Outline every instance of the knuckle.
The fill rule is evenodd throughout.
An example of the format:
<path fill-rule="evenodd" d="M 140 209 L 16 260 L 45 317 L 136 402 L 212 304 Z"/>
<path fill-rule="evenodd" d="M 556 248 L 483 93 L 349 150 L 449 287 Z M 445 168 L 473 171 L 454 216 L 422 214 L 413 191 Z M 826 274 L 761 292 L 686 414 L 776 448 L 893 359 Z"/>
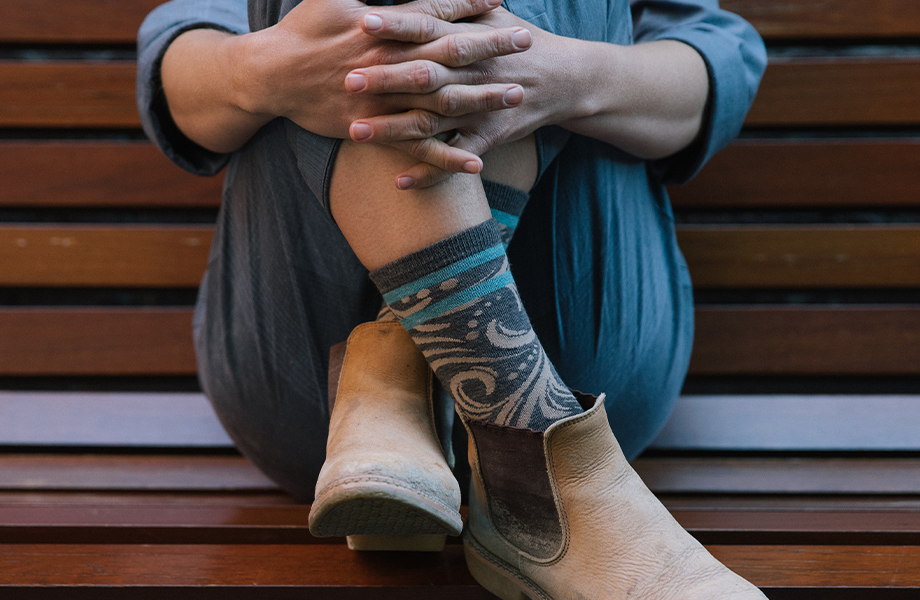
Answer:
<path fill-rule="evenodd" d="M 440 120 L 437 115 L 434 114 L 427 111 L 415 111 L 415 126 L 418 134 L 423 137 L 429 137 L 435 134 Z"/>
<path fill-rule="evenodd" d="M 438 79 L 437 72 L 433 65 L 426 61 L 419 61 L 413 66 L 412 75 L 412 82 L 417 89 L 423 91 L 431 91 L 438 88 Z"/>
<path fill-rule="evenodd" d="M 463 102 L 462 94 L 460 90 L 457 86 L 446 86 L 441 92 L 438 101 L 439 113 L 448 116 L 454 116 L 461 113 Z"/>
<path fill-rule="evenodd" d="M 423 16 L 419 23 L 419 40 L 425 42 L 436 39 L 438 31 L 438 24 L 436 20 L 427 16 Z"/>
<path fill-rule="evenodd" d="M 469 40 L 464 36 L 459 35 L 455 35 L 448 38 L 447 50 L 448 58 L 452 64 L 459 65 L 466 65 L 470 63 L 473 52 L 473 47 Z"/>

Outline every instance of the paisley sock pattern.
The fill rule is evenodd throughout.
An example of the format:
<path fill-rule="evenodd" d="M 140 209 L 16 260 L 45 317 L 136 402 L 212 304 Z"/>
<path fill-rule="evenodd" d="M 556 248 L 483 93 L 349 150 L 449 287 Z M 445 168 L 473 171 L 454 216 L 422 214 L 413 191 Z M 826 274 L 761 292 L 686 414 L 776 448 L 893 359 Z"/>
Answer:
<path fill-rule="evenodd" d="M 529 194 L 510 186 L 487 180 L 482 180 L 483 185 L 493 218 L 497 221 L 500 229 L 502 243 L 506 249 L 513 236 L 521 215 L 529 199 Z M 384 300 L 375 321 L 393 321 L 398 319 Z"/>
<path fill-rule="evenodd" d="M 498 224 L 494 219 L 392 262 L 371 273 L 371 277 L 383 294 L 386 302 L 419 347 L 442 384 L 452 395 L 460 412 L 467 418 L 513 427 L 543 431 L 557 420 L 582 412 L 580 405 L 559 377 L 538 340 L 522 304 L 509 268 Z"/>

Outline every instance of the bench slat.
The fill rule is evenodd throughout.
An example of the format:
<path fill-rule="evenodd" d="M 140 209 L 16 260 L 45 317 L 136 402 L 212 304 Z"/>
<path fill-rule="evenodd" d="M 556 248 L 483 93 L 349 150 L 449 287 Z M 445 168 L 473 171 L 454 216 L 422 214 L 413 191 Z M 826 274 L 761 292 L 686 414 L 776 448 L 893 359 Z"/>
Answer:
<path fill-rule="evenodd" d="M 0 375 L 26 376 L 32 375 L 192 375 L 196 373 L 191 326 L 192 310 L 184 308 L 87 308 L 83 309 L 3 308 L 0 312 Z"/>
<path fill-rule="evenodd" d="M 689 373 L 696 375 L 746 374 L 751 375 L 785 374 L 790 375 L 915 375 L 920 373 L 920 363 L 914 359 L 920 354 L 920 308 L 895 306 L 875 307 L 804 306 L 794 307 L 700 306 L 696 312 L 696 341 Z M 0 310 L 0 375 L 194 375 L 196 370 L 191 338 L 191 309 L 115 309 L 4 308 Z"/>
<path fill-rule="evenodd" d="M 687 185 L 669 187 L 669 194 L 675 207 L 686 209 L 729 208 L 772 208 L 915 207 L 920 205 L 920 142 L 878 139 L 817 140 L 799 139 L 778 141 L 762 140 L 745 140 L 734 143 L 711 159 L 699 174 Z"/>
<path fill-rule="evenodd" d="M 911 125 L 920 123 L 920 104 L 916 100 L 920 95 L 920 59 L 876 59 L 836 58 L 832 59 L 777 59 L 771 62 L 765 74 L 756 99 L 744 124 L 750 126 L 892 125 Z"/>
<path fill-rule="evenodd" d="M 872 10 L 868 10 L 862 0 L 834 0 L 830 2 L 816 2 L 812 0 L 721 0 L 720 7 L 739 14 L 749 20 L 765 38 L 772 40 L 783 40 L 809 38 L 871 38 L 912 37 L 920 34 L 920 7 L 912 0 L 877 0 L 872 3 Z"/>
<path fill-rule="evenodd" d="M 762 226 L 730 225 L 679 225 L 678 237 L 696 287 L 817 288 L 920 287 L 920 225 L 830 225 L 820 226 L 788 225 Z M 0 286 L 160 287 L 197 287 L 206 266 L 213 230 L 209 225 L 0 225 Z"/>
<path fill-rule="evenodd" d="M 130 61 L 110 62 L 54 62 L 23 63 L 7 61 L 0 63 L 0 127 L 93 127 L 136 128 L 141 125 L 135 104 L 135 84 L 136 64 Z"/>
<path fill-rule="evenodd" d="M 711 396 L 688 395 L 680 398 L 668 423 L 651 448 L 669 450 L 728 450 L 871 451 L 920 451 L 920 396 L 723 395 Z M 233 445 L 221 426 L 210 405 L 202 394 L 83 392 L 0 392 L 0 446 L 39 447 L 83 446 L 130 448 L 156 447 L 207 448 L 229 448 Z"/>
<path fill-rule="evenodd" d="M 640 457 L 632 464 L 645 483 L 656 493 L 759 494 L 920 494 L 920 460 L 908 458 L 741 458 L 697 457 Z"/>
<path fill-rule="evenodd" d="M 188 506 L 158 505 L 149 501 L 132 506 L 102 506 L 94 503 L 6 505 L 0 499 L 0 544 L 22 543 L 113 544 L 145 543 L 166 544 L 343 544 L 342 538 L 314 538 L 308 532 L 309 506 Z M 716 544 L 754 543 L 765 544 L 920 544 L 920 510 L 875 512 L 868 509 L 832 510 L 817 508 L 807 501 L 790 502 L 784 510 L 760 510 L 742 507 L 735 510 L 715 509 L 669 509 L 680 524 L 703 543 Z M 449 538 L 448 543 L 459 544 L 459 538 Z"/>
<path fill-rule="evenodd" d="M 2 225 L 0 231 L 0 285 L 15 286 L 86 286 L 197 287 L 207 264 L 213 230 L 212 226 L 188 226 L 168 225 L 146 226 L 120 225 L 82 225 L 62 226 L 24 225 Z"/>
<path fill-rule="evenodd" d="M 920 123 L 920 104 L 915 101 L 920 95 L 920 60 L 912 58 L 897 59 L 873 58 L 836 58 L 832 59 L 777 59 L 770 64 L 746 123 L 750 126 L 886 125 L 915 125 Z M 135 64 L 127 61 L 82 63 L 74 62 L 56 62 L 24 63 L 8 61 L 0 63 L 0 127 L 90 127 L 137 128 L 140 124 L 134 101 Z"/>
<path fill-rule="evenodd" d="M 372 556 L 350 551 L 345 546 L 289 545 L 258 546 L 246 545 L 167 545 L 145 546 L 102 545 L 50 545 L 8 545 L 0 547 L 0 560 L 9 566 L 0 573 L 0 586 L 6 598 L 22 598 L 24 582 L 70 594 L 77 585 L 133 586 L 152 587 L 170 586 L 170 598 L 198 597 L 205 586 L 222 588 L 225 596 L 233 588 L 233 597 L 241 597 L 237 589 L 271 585 L 283 588 L 272 592 L 272 597 L 295 597 L 280 594 L 285 586 L 311 587 L 311 598 L 325 587 L 369 588 L 367 597 L 381 598 L 379 587 L 399 588 L 400 597 L 444 597 L 440 590 L 462 592 L 464 598 L 488 598 L 467 572 L 461 546 L 451 544 L 442 552 L 408 556 L 401 553 L 376 553 Z M 756 585 L 769 588 L 809 588 L 809 592 L 839 592 L 839 587 L 868 586 L 912 591 L 920 587 L 920 548 L 911 546 L 793 546 L 713 545 L 708 547 L 715 557 Z M 812 598 L 829 597 L 823 593 Z"/>
<path fill-rule="evenodd" d="M 876 307 L 806 306 L 791 307 L 703 306 L 696 310 L 696 340 L 689 372 L 695 375 L 745 374 L 750 375 L 911 375 L 920 371 L 916 357 L 920 355 L 920 307 Z"/>
<path fill-rule="evenodd" d="M 865 451 L 920 451 L 920 396 L 893 395 L 889 396 L 757 395 L 738 396 L 728 395 L 709 396 L 685 395 L 680 398 L 666 426 L 652 444 L 652 448 L 675 450 L 715 450 L 738 451 L 752 450 Z"/>
<path fill-rule="evenodd" d="M 741 226 L 685 226 L 678 227 L 678 240 L 687 260 L 695 287 L 730 287 L 735 288 L 804 287 L 809 288 L 832 287 L 920 287 L 920 226 L 909 225 Z"/>
<path fill-rule="evenodd" d="M 93 491 L 106 490 L 255 491 L 277 490 L 277 486 L 245 459 L 237 456 L 127 455 L 5 455 L 0 460 L 0 490 L 76 490 Z"/>
<path fill-rule="evenodd" d="M 108 43 L 129 44 L 135 42 L 138 28 L 148 12 L 164 1 L 162 0 L 30 0 L 26 2 L 6 1 L 0 2 L 0 43 Z"/>
<path fill-rule="evenodd" d="M 0 207 L 49 207 L 214 208 L 220 204 L 223 177 L 204 178 L 191 175 L 173 164 L 149 142 L 55 141 L 0 141 Z"/>
<path fill-rule="evenodd" d="M 723 0 L 720 6 L 748 18 L 764 37 L 774 40 L 812 38 L 868 38 L 913 37 L 920 35 L 920 9 L 913 0 L 875 0 L 870 12 L 860 0 L 836 0 L 832 5 L 816 3 L 809 0 Z M 163 0 L 31 0 L 27 2 L 0 2 L 0 43 L 133 43 L 139 26 L 145 15 Z"/>
<path fill-rule="evenodd" d="M 31 446 L 193 447 L 226 448 L 233 446 L 204 395 L 191 393 L 35 392 L 0 392 L 0 445 Z"/>

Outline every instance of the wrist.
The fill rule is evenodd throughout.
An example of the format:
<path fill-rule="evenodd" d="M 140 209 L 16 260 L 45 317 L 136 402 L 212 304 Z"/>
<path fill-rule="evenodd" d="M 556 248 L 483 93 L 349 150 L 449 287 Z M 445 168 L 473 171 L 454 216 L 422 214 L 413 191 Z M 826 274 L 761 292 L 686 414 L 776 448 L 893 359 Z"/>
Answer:
<path fill-rule="evenodd" d="M 271 43 L 269 30 L 235 36 L 225 40 L 225 55 L 229 64 L 233 66 L 228 74 L 228 100 L 232 106 L 249 120 L 263 124 L 279 116 L 283 116 L 283 110 L 272 102 L 277 96 L 271 92 L 272 80 Z"/>

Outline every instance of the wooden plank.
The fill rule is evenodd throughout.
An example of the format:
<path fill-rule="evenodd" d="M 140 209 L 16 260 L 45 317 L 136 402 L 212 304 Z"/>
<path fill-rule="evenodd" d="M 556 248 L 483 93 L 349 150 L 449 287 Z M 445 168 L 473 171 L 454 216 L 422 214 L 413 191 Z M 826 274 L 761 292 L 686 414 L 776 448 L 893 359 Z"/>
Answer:
<path fill-rule="evenodd" d="M 920 105 L 914 101 L 920 94 L 920 59 L 836 58 L 832 59 L 775 59 L 768 68 L 756 100 L 746 121 L 749 126 L 912 125 L 920 123 Z M 25 63 L 6 61 L 0 63 L 0 127 L 94 127 L 137 128 L 139 124 L 134 98 L 135 64 L 127 61 L 83 63 L 71 62 L 53 62 Z"/>
<path fill-rule="evenodd" d="M 184 225 L 80 225 L 58 226 L 32 225 L 0 225 L 0 286 L 62 286 L 197 287 L 206 268 L 213 230 L 212 226 Z"/>
<path fill-rule="evenodd" d="M 920 95 L 920 59 L 912 58 L 897 59 L 869 58 L 835 58 L 831 59 L 774 59 L 768 66 L 756 99 L 745 122 L 749 126 L 822 126 L 837 125 L 856 126 L 915 125 L 920 123 L 920 104 L 916 100 Z"/>
<path fill-rule="evenodd" d="M 221 426 L 210 404 L 202 394 L 180 393 L 90 393 L 0 392 L 0 445 L 33 446 L 50 446 L 185 447 L 233 447 L 232 443 Z"/>
<path fill-rule="evenodd" d="M 768 287 L 828 287 L 841 288 L 920 287 L 920 225 L 841 225 L 807 226 L 789 225 L 761 226 L 683 225 L 678 228 L 678 241 L 687 261 L 695 287 L 763 288 Z"/>
<path fill-rule="evenodd" d="M 54 207 L 213 208 L 220 204 L 223 177 L 206 178 L 191 175 L 173 164 L 149 142 L 87 141 L 0 141 L 0 207 Z"/>
<path fill-rule="evenodd" d="M 28 62 L 0 61 L 0 127 L 93 127 L 136 128 L 141 125 L 135 104 L 135 63 L 130 61 L 94 62 Z"/>
<path fill-rule="evenodd" d="M 711 159 L 700 173 L 687 185 L 669 187 L 669 194 L 675 207 L 685 209 L 737 208 L 855 208 L 920 207 L 920 141 L 871 139 L 819 140 L 796 139 L 792 140 L 745 140 L 736 142 Z"/>
<path fill-rule="evenodd" d="M 866 4 L 860 0 L 723 0 L 719 3 L 722 8 L 739 14 L 751 22 L 762 36 L 770 40 L 783 40 L 813 38 L 881 38 L 914 37 L 920 35 L 920 6 L 913 0 L 875 0 L 868 11 Z"/>
<path fill-rule="evenodd" d="M 138 29 L 145 15 L 164 0 L 31 0 L 24 2 L 13 0 L 0 0 L 0 43 L 111 43 L 130 44 L 135 42 Z"/>
<path fill-rule="evenodd" d="M 920 372 L 920 308 L 909 306 L 864 307 L 858 306 L 800 306 L 778 307 L 746 306 L 702 306 L 696 310 L 696 337 L 689 373 L 696 375 L 843 375 L 914 375 Z"/>
<path fill-rule="evenodd" d="M 687 395 L 680 398 L 667 424 L 653 443 L 652 449 L 717 450 L 902 451 L 920 451 L 920 396 L 815 396 L 792 395 L 705 396 Z"/>
<path fill-rule="evenodd" d="M 695 287 L 763 288 L 768 287 L 899 288 L 920 286 L 920 226 L 906 225 L 748 226 L 744 225 L 716 226 L 685 225 L 678 227 L 678 240 L 687 259 Z M 0 286 L 43 286 L 196 287 L 206 266 L 213 230 L 212 226 L 140 225 L 0 225 Z"/>
<path fill-rule="evenodd" d="M 196 367 L 191 328 L 192 310 L 184 308 L 108 308 L 104 309 L 4 308 L 0 310 L 0 375 L 13 376 L 44 375 L 194 375 Z"/>
<path fill-rule="evenodd" d="M 5 455 L 0 462 L 0 490 L 120 490 L 241 491 L 275 491 L 278 487 L 245 458 L 235 456 L 159 455 Z"/>
<path fill-rule="evenodd" d="M 254 594 L 243 596 L 245 589 L 264 595 L 270 585 L 272 598 L 302 597 L 307 592 L 311 598 L 352 597 L 344 594 L 346 587 L 353 593 L 364 590 L 364 597 L 437 598 L 489 598 L 467 572 L 461 546 L 451 544 L 442 553 L 358 553 L 341 546 L 293 545 L 181 545 L 134 546 L 116 545 L 49 545 L 8 545 L 0 547 L 0 559 L 7 567 L 0 572 L 0 586 L 6 598 L 23 598 L 29 592 L 44 591 L 42 598 L 64 597 L 90 585 L 96 594 L 106 588 L 131 588 L 132 593 L 168 586 L 170 598 L 218 597 L 201 595 L 209 588 L 225 597 L 258 597 Z M 708 547 L 715 557 L 752 583 L 767 588 L 808 588 L 815 598 L 827 598 L 829 592 L 840 594 L 839 587 L 881 588 L 916 591 L 920 584 L 920 548 L 911 546 L 801 546 L 713 545 Z"/>
<path fill-rule="evenodd" d="M 340 538 L 313 538 L 308 531 L 309 505 L 215 505 L 160 503 L 148 499 L 130 504 L 106 505 L 104 495 L 63 504 L 58 493 L 54 502 L 6 504 L 0 499 L 0 544 L 20 543 L 117 544 L 291 544 L 342 544 Z M 890 510 L 878 512 L 871 503 L 843 509 L 815 507 L 794 497 L 783 509 L 751 507 L 740 501 L 730 508 L 691 507 L 669 508 L 680 524 L 698 539 L 708 544 L 873 544 L 903 544 L 920 545 L 920 510 Z M 451 537 L 447 543 L 459 544 L 461 539 Z"/>
<path fill-rule="evenodd" d="M 633 466 L 651 490 L 656 493 L 780 494 L 920 494 L 920 460 L 907 458 L 770 458 L 642 457 L 633 462 Z"/>
<path fill-rule="evenodd" d="M 914 375 L 920 373 L 920 363 L 914 359 L 920 354 L 920 308 L 899 306 L 870 307 L 812 306 L 766 307 L 757 306 L 702 306 L 696 310 L 696 339 L 689 372 L 695 375 L 832 375 L 836 374 L 891 375 Z M 0 308 L 0 375 L 190 375 L 197 372 L 191 338 L 191 308 L 100 308 L 96 309 Z"/>

